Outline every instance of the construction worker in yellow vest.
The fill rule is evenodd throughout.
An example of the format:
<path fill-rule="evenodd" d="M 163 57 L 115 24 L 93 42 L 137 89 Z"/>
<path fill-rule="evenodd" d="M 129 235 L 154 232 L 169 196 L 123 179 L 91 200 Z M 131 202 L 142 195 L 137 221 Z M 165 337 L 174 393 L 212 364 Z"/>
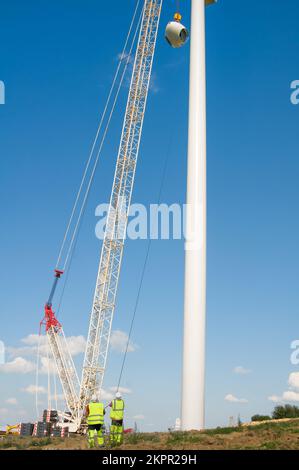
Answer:
<path fill-rule="evenodd" d="M 123 440 L 123 425 L 124 413 L 125 405 L 120 392 L 116 392 L 116 398 L 108 405 L 111 407 L 110 416 L 111 421 L 110 432 L 110 441 L 112 445 L 120 445 Z"/>
<path fill-rule="evenodd" d="M 91 401 L 86 408 L 86 412 L 88 428 L 88 440 L 89 448 L 95 447 L 95 438 L 97 434 L 97 438 L 98 446 L 104 446 L 104 438 L 103 433 L 104 417 L 105 413 L 104 404 L 99 401 L 97 395 L 93 395 Z"/>

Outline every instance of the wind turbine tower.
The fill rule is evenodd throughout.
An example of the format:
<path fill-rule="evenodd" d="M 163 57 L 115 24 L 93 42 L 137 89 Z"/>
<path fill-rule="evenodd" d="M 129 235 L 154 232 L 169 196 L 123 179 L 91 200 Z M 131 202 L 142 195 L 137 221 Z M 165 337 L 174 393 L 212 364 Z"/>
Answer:
<path fill-rule="evenodd" d="M 182 405 L 181 414 L 183 430 L 200 430 L 204 428 L 205 393 L 205 347 L 206 325 L 206 72 L 205 49 L 205 6 L 216 2 L 213 0 L 191 0 L 190 70 L 189 99 L 188 163 L 187 180 L 187 203 L 185 257 L 185 285 L 184 318 L 183 361 L 182 394 Z"/>

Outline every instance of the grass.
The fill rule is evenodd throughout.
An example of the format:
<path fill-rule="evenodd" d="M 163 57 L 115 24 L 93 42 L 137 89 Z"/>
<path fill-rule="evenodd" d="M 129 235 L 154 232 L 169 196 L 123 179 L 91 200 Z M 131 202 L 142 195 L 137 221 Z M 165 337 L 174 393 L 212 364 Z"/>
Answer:
<path fill-rule="evenodd" d="M 219 428 L 206 430 L 205 429 L 204 433 L 210 436 L 217 435 L 229 434 L 239 432 L 243 432 L 245 428 L 241 427 L 227 427 L 223 428 L 217 427 Z"/>
<path fill-rule="evenodd" d="M 137 434 L 132 434 L 127 436 L 125 440 L 126 440 L 126 443 L 134 445 L 140 442 L 156 442 L 156 443 L 160 442 L 160 440 L 157 434 L 139 433 L 135 433 Z"/>
<path fill-rule="evenodd" d="M 261 432 L 269 430 L 280 430 L 284 432 L 292 429 L 297 426 L 298 431 L 299 429 L 299 422 L 297 421 L 293 421 L 293 420 L 286 422 L 276 422 L 273 420 L 272 422 L 262 424 L 255 426 L 248 426 L 247 429 L 252 431 L 255 432 Z"/>
<path fill-rule="evenodd" d="M 38 447 L 42 447 L 47 445 L 51 443 L 51 438 L 47 437 L 48 438 L 36 438 L 33 440 L 32 441 L 31 446 Z"/>
<path fill-rule="evenodd" d="M 41 438 L 37 438 L 13 436 L 3 437 L 0 441 L 0 449 L 7 449 L 11 448 L 19 450 L 23 450 L 27 449 L 31 447 L 40 447 L 42 448 L 54 442 L 55 443 L 63 441 L 58 438 L 52 439 L 49 437 Z"/>
<path fill-rule="evenodd" d="M 277 422 L 265 423 L 255 426 L 229 427 L 212 429 L 202 431 L 180 432 L 150 433 L 139 433 L 124 436 L 124 443 L 121 447 L 122 450 L 129 449 L 142 449 L 146 450 L 155 449 L 172 449 L 207 450 L 211 449 L 228 450 L 251 450 L 256 449 L 260 450 L 299 449 L 299 419 L 286 422 Z M 31 438 L 15 436 L 6 436 L 0 437 L 0 450 L 13 449 L 22 449 L 26 450 L 35 449 L 87 449 L 87 441 L 85 436 L 73 435 L 70 439 L 52 438 Z"/>
<path fill-rule="evenodd" d="M 6 439 L 4 437 L 2 442 L 0 442 L 0 449 L 4 449 L 14 447 L 14 443 L 13 443 L 12 439 Z"/>
<path fill-rule="evenodd" d="M 279 447 L 279 443 L 276 441 L 269 441 L 262 444 L 259 449 L 262 450 L 277 450 Z"/>
<path fill-rule="evenodd" d="M 202 436 L 194 436 L 193 434 L 185 432 L 177 432 L 173 433 L 170 433 L 168 438 L 166 442 L 167 445 L 174 445 L 182 443 L 193 442 L 198 442 L 202 440 Z"/>

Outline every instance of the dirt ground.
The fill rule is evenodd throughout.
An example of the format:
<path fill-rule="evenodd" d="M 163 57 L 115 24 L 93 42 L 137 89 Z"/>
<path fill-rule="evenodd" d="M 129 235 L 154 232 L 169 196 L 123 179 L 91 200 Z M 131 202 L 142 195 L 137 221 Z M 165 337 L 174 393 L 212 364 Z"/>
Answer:
<path fill-rule="evenodd" d="M 299 420 L 291 420 L 284 422 L 269 422 L 256 426 L 244 426 L 237 428 L 220 428 L 196 432 L 140 433 L 125 436 L 124 443 L 117 449 L 130 450 L 230 450 L 239 450 L 243 449 L 256 450 L 299 450 Z M 86 437 L 77 435 L 73 435 L 68 438 L 63 439 L 57 438 L 25 438 L 17 436 L 6 436 L 0 437 L 0 450 L 38 450 L 83 450 L 88 449 Z M 111 449 L 107 443 L 106 449 Z"/>

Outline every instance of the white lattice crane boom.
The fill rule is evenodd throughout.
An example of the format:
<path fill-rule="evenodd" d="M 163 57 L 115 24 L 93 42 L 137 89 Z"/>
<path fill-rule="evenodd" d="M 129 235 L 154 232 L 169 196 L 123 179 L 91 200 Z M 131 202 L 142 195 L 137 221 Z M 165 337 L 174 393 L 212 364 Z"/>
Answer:
<path fill-rule="evenodd" d="M 80 392 L 80 406 L 83 408 L 92 393 L 101 391 L 106 364 L 112 323 L 123 251 L 128 215 L 134 183 L 135 172 L 149 87 L 161 9 L 163 0 L 145 0 L 143 14 L 127 104 L 117 162 L 109 209 L 107 219 L 106 232 L 104 237 L 90 321 Z"/>
<path fill-rule="evenodd" d="M 105 233 L 103 241 L 98 273 L 91 314 L 83 368 L 81 384 L 80 384 L 61 324 L 57 320 L 52 309 L 52 301 L 58 281 L 63 272 L 56 270 L 54 284 L 48 301 L 45 307 L 45 316 L 42 324 L 45 325 L 47 338 L 54 358 L 68 408 L 71 414 L 70 419 L 74 424 L 76 429 L 80 427 L 85 406 L 90 399 L 92 394 L 101 392 L 106 365 L 117 290 L 126 232 L 128 214 L 130 206 L 144 118 L 149 88 L 158 29 L 163 0 L 144 0 L 140 30 L 127 103 L 112 189 Z"/>
<path fill-rule="evenodd" d="M 65 336 L 62 327 L 58 331 L 52 326 L 47 332 L 47 337 L 53 357 L 55 357 L 56 366 L 65 397 L 66 403 L 71 414 L 71 419 L 75 422 L 79 423 L 80 415 L 78 408 L 78 394 L 80 385 L 79 380 L 73 360 L 69 350 Z"/>
<path fill-rule="evenodd" d="M 78 396 L 80 385 L 75 366 L 71 355 L 68 346 L 61 323 L 57 319 L 52 309 L 52 300 L 54 296 L 58 281 L 63 273 L 63 272 L 55 269 L 55 276 L 53 286 L 48 300 L 45 306 L 45 314 L 41 325 L 45 326 L 47 340 L 55 362 L 57 371 L 63 390 L 65 399 L 70 415 L 69 417 L 71 421 L 75 423 L 77 428 L 80 424 L 81 414 L 78 405 Z"/>

